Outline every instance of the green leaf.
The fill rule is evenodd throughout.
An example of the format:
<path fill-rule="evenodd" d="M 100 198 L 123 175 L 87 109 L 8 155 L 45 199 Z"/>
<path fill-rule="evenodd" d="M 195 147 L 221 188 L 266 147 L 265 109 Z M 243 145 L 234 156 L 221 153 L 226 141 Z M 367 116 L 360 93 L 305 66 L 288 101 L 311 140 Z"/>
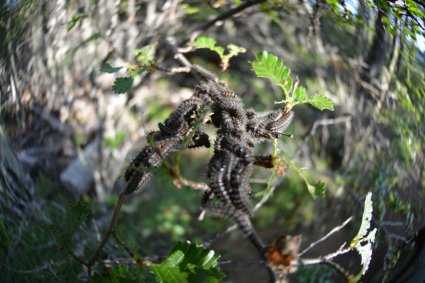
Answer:
<path fill-rule="evenodd" d="M 199 13 L 200 9 L 196 7 L 191 6 L 187 4 L 180 4 L 180 8 L 184 11 L 185 14 L 192 15 L 198 13 Z"/>
<path fill-rule="evenodd" d="M 133 82 L 133 78 L 129 77 L 122 77 L 120 78 L 116 78 L 114 82 L 114 84 L 112 88 L 115 93 L 118 94 L 126 93 L 130 91 L 132 87 Z"/>
<path fill-rule="evenodd" d="M 324 182 L 318 181 L 314 186 L 315 190 L 314 191 L 314 195 L 317 197 L 324 197 L 326 192 L 326 187 Z"/>
<path fill-rule="evenodd" d="M 105 137 L 104 139 L 105 145 L 111 149 L 116 149 L 123 141 L 125 137 L 125 132 L 121 130 L 119 131 L 118 131 L 114 137 Z"/>
<path fill-rule="evenodd" d="M 359 282 L 361 276 L 365 274 L 369 267 L 372 257 L 373 248 L 372 246 L 376 238 L 376 234 L 377 230 L 376 228 L 369 233 L 362 243 L 363 244 L 358 243 L 354 248 L 357 250 L 361 257 L 361 262 L 362 268 L 360 272 L 356 275 L 352 276 L 349 278 L 349 282 Z"/>
<path fill-rule="evenodd" d="M 77 23 L 79 21 L 82 19 L 87 17 L 87 14 L 83 13 L 79 13 L 75 14 L 72 18 L 67 24 L 67 30 L 70 31 Z"/>
<path fill-rule="evenodd" d="M 229 61 L 231 57 L 235 56 L 240 53 L 246 52 L 246 49 L 242 47 L 237 46 L 233 44 L 229 44 L 227 47 L 229 51 L 228 52 L 228 53 L 222 56 L 221 57 L 221 64 L 222 70 L 226 70 L 227 69 L 229 65 Z"/>
<path fill-rule="evenodd" d="M 292 97 L 295 102 L 300 103 L 304 103 L 307 99 L 306 95 L 306 91 L 304 87 L 298 87 L 294 92 Z"/>
<path fill-rule="evenodd" d="M 227 45 L 228 53 L 226 56 L 228 56 L 230 58 L 234 56 L 236 56 L 240 53 L 242 53 L 246 52 L 246 49 L 242 47 L 232 44 Z"/>
<path fill-rule="evenodd" d="M 372 199 L 372 194 L 370 191 L 365 198 L 364 208 L 361 225 L 357 234 L 354 238 L 351 243 L 352 243 L 351 246 L 357 245 L 358 242 L 364 238 L 370 227 L 370 223 L 372 218 L 373 207 L 371 197 Z"/>
<path fill-rule="evenodd" d="M 268 78 L 270 79 L 284 91 L 286 97 L 292 87 L 292 79 L 290 76 L 290 70 L 284 65 L 283 61 L 276 56 L 263 51 L 257 55 L 255 59 L 252 63 L 252 67 L 257 77 Z"/>
<path fill-rule="evenodd" d="M 322 95 L 318 94 L 320 95 L 315 95 L 311 98 L 306 101 L 306 102 L 319 109 L 320 110 L 322 110 L 327 109 L 332 111 L 334 110 L 334 106 L 332 101 L 327 97 L 324 95 Z"/>
<path fill-rule="evenodd" d="M 320 197 L 324 197 L 325 196 L 326 188 L 324 183 L 320 181 L 313 185 L 309 183 L 305 177 L 303 178 L 307 186 L 309 193 L 312 195 L 313 199 L 316 199 Z"/>
<path fill-rule="evenodd" d="M 231 57 L 235 56 L 240 53 L 246 52 L 246 49 L 233 44 L 229 44 L 227 47 L 228 51 L 225 55 L 224 52 L 224 48 L 216 45 L 216 41 L 214 39 L 207 37 L 203 36 L 199 36 L 192 44 L 192 46 L 197 49 L 206 48 L 212 51 L 217 53 L 220 57 L 221 61 L 221 66 L 223 71 L 227 69 L 229 65 L 229 61 Z"/>
<path fill-rule="evenodd" d="M 370 191 L 365 198 L 364 208 L 361 225 L 357 234 L 350 243 L 350 247 L 355 248 L 359 253 L 361 257 L 361 261 L 362 269 L 358 274 L 350 278 L 350 282 L 358 282 L 361 276 L 365 274 L 369 266 L 371 259 L 373 250 L 372 246 L 375 240 L 376 236 L 377 229 L 376 228 L 369 232 L 367 231 L 369 230 L 372 217 L 373 208 L 372 199 L 372 194 Z"/>
<path fill-rule="evenodd" d="M 197 38 L 196 39 L 192 44 L 192 46 L 198 49 L 206 48 L 219 54 L 220 58 L 223 57 L 224 53 L 224 48 L 219 46 L 216 46 L 216 41 L 209 37 L 201 36 Z"/>
<path fill-rule="evenodd" d="M 377 229 L 375 228 L 368 234 L 366 240 L 366 244 L 364 245 L 356 245 L 355 247 L 361 256 L 362 274 L 363 275 L 364 275 L 368 268 L 371 260 L 372 254 L 372 245 L 376 239 L 376 235 Z"/>
<path fill-rule="evenodd" d="M 136 60 L 141 64 L 149 64 L 153 61 L 154 61 L 157 43 L 153 43 L 145 46 L 139 49 L 136 49 L 136 56 L 137 54 Z"/>
<path fill-rule="evenodd" d="M 108 63 L 106 63 L 102 65 L 101 70 L 102 72 L 109 73 L 113 73 L 117 72 L 122 68 L 124 67 L 113 67 Z"/>
<path fill-rule="evenodd" d="M 177 244 L 172 250 L 167 258 L 160 264 L 152 265 L 151 270 L 158 282 L 168 283 L 201 282 L 210 282 L 212 283 L 217 282 L 223 277 L 223 273 L 217 268 L 217 263 L 219 256 L 214 251 L 204 248 L 200 245 L 190 243 L 190 242 Z"/>

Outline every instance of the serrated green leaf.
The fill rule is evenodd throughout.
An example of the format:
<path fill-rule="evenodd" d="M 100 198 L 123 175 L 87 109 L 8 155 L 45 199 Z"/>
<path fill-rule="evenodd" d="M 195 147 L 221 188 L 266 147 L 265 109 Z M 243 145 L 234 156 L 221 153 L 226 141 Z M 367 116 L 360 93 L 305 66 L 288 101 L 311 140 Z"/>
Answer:
<path fill-rule="evenodd" d="M 221 58 L 223 57 L 224 53 L 224 48 L 220 46 L 216 46 L 216 42 L 213 38 L 202 36 L 201 36 L 197 38 L 196 39 L 192 44 L 192 46 L 198 49 L 206 48 L 217 53 L 220 57 Z"/>
<path fill-rule="evenodd" d="M 309 192 L 313 198 L 314 199 L 316 199 L 320 197 L 324 197 L 325 196 L 326 188 L 324 183 L 320 181 L 313 185 L 309 183 L 305 177 L 303 177 L 304 180 L 307 186 Z"/>
<path fill-rule="evenodd" d="M 192 44 L 192 46 L 199 49 L 204 48 L 212 49 L 213 48 L 216 46 L 216 40 L 213 39 L 213 38 L 202 36 L 198 36 Z"/>
<path fill-rule="evenodd" d="M 221 273 L 217 266 L 217 261 L 219 257 L 214 251 L 203 248 L 202 246 L 188 242 L 177 244 L 172 250 L 169 255 L 161 264 L 153 265 L 151 269 L 155 276 L 158 282 L 168 283 L 201 282 L 210 282 L 212 283 L 217 282 L 223 277 L 223 273 Z"/>
<path fill-rule="evenodd" d="M 122 77 L 120 78 L 116 78 L 113 85 L 112 90 L 117 94 L 121 94 L 129 92 L 131 90 L 133 82 L 133 78 L 129 77 Z"/>
<path fill-rule="evenodd" d="M 326 188 L 325 183 L 324 183 L 320 181 L 318 181 L 314 186 L 314 193 L 316 197 L 324 197 L 326 192 Z"/>
<path fill-rule="evenodd" d="M 307 182 L 306 181 L 307 188 L 309 192 L 313 199 L 316 199 L 317 198 L 315 194 L 315 187 L 309 183 Z"/>
<path fill-rule="evenodd" d="M 298 87 L 293 94 L 293 96 L 292 97 L 295 102 L 299 103 L 303 103 L 305 102 L 307 98 L 306 97 L 306 91 L 304 87 Z"/>
<path fill-rule="evenodd" d="M 87 14 L 83 13 L 79 13 L 75 14 L 72 18 L 67 24 L 67 30 L 69 31 L 73 28 L 74 28 L 78 21 L 80 21 L 82 19 L 87 17 Z"/>
<path fill-rule="evenodd" d="M 332 101 L 327 97 L 324 95 L 318 94 L 320 95 L 315 95 L 311 98 L 306 101 L 306 102 L 319 109 L 320 110 L 322 110 L 327 109 L 332 111 L 334 110 L 334 106 Z"/>
<path fill-rule="evenodd" d="M 276 56 L 263 51 L 256 56 L 255 60 L 251 64 L 254 71 L 257 77 L 268 78 L 272 80 L 275 84 L 282 88 L 286 95 L 292 87 L 292 79 L 290 76 L 290 70 L 284 65 L 283 61 Z"/>
<path fill-rule="evenodd" d="M 113 73 L 117 72 L 122 68 L 124 67 L 120 66 L 122 67 L 113 67 L 108 63 L 106 63 L 102 65 L 101 70 L 102 72 L 109 73 Z"/>
<path fill-rule="evenodd" d="M 136 60 L 141 64 L 150 64 L 155 59 L 155 55 L 157 43 L 153 43 L 145 46 L 139 49 L 136 49 L 136 56 L 137 54 Z"/>
<path fill-rule="evenodd" d="M 228 53 L 226 56 L 228 56 L 230 58 L 239 54 L 239 53 L 243 53 L 246 52 L 246 49 L 242 47 L 232 44 L 227 45 Z"/>
<path fill-rule="evenodd" d="M 221 57 L 221 66 L 223 71 L 227 69 L 229 65 L 229 61 L 231 57 L 236 56 L 237 54 L 245 52 L 246 50 L 245 48 L 237 46 L 233 44 L 229 44 L 227 47 L 229 51 L 228 52 L 228 53 L 222 56 Z"/>
<path fill-rule="evenodd" d="M 370 191 L 366 196 L 364 204 L 364 208 L 361 225 L 357 234 L 351 242 L 350 246 L 354 246 L 356 245 L 364 238 L 368 231 L 370 227 L 370 223 L 372 218 L 373 206 L 371 198 L 372 198 L 372 194 Z"/>

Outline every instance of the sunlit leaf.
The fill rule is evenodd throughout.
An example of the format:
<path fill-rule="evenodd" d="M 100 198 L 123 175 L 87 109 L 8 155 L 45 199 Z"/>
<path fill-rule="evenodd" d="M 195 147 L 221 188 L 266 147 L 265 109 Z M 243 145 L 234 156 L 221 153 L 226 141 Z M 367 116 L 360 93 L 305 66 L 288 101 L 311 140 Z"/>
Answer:
<path fill-rule="evenodd" d="M 306 92 L 305 88 L 301 87 L 298 87 L 293 94 L 292 98 L 293 98 L 295 102 L 302 103 L 306 101 Z"/>
<path fill-rule="evenodd" d="M 279 86 L 287 93 L 291 89 L 292 85 L 292 80 L 290 76 L 290 70 L 284 65 L 283 61 L 276 56 L 263 51 L 257 55 L 255 59 L 252 63 L 252 67 L 257 77 L 268 78 L 272 80 L 275 84 Z"/>
<path fill-rule="evenodd" d="M 214 251 L 204 248 L 200 245 L 190 243 L 190 242 L 177 244 L 172 250 L 169 255 L 161 264 L 154 265 L 150 268 L 154 274 L 157 281 L 165 283 L 204 282 L 212 282 L 210 283 L 218 282 L 223 277 L 223 273 L 217 268 L 217 263 L 219 256 Z"/>
<path fill-rule="evenodd" d="M 137 61 L 141 64 L 149 64 L 154 60 L 155 56 L 156 49 L 157 43 L 153 43 L 145 46 L 139 49 L 136 49 L 137 58 L 136 56 Z"/>
<path fill-rule="evenodd" d="M 198 49 L 206 48 L 219 54 L 219 55 L 221 58 L 224 54 L 224 48 L 220 46 L 216 46 L 216 41 L 209 37 L 201 36 L 197 38 L 196 39 L 192 44 L 192 46 Z"/>
<path fill-rule="evenodd" d="M 372 258 L 373 248 L 373 244 L 376 238 L 376 234 L 377 230 L 376 228 L 370 232 L 364 240 L 362 244 L 358 243 L 354 248 L 357 250 L 361 257 L 361 262 L 362 268 L 360 272 L 356 275 L 351 277 L 349 281 L 350 282 L 358 282 L 362 275 L 364 275 L 368 269 Z"/>
<path fill-rule="evenodd" d="M 361 272 L 352 278 L 350 278 L 350 282 L 357 282 L 360 278 L 367 270 L 369 266 L 371 260 L 373 248 L 372 247 L 376 237 L 376 228 L 369 232 L 373 209 L 372 198 L 372 194 L 370 191 L 365 198 L 363 215 L 361 224 L 358 232 L 349 245 L 354 248 L 360 253 L 361 259 L 362 268 Z"/>
<path fill-rule="evenodd" d="M 364 208 L 361 225 L 357 234 L 352 241 L 354 245 L 358 243 L 363 237 L 365 237 L 370 227 L 370 223 L 372 218 L 373 206 L 371 198 L 372 198 L 372 194 L 370 191 L 365 198 Z"/>
<path fill-rule="evenodd" d="M 242 47 L 232 44 L 230 44 L 227 46 L 228 52 L 227 56 L 230 58 L 239 54 L 239 53 L 243 53 L 246 52 L 246 49 Z"/>
<path fill-rule="evenodd" d="M 311 98 L 306 101 L 306 102 L 319 109 L 319 110 L 323 110 L 325 109 L 333 111 L 334 110 L 334 106 L 332 101 L 327 97 L 324 95 L 322 95 L 318 94 L 320 95 L 315 95 Z"/>

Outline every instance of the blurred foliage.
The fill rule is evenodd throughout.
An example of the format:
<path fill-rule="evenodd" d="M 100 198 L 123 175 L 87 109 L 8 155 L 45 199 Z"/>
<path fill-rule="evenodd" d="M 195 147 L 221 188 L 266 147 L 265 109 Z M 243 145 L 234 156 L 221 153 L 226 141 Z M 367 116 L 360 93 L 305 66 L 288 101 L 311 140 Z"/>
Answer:
<path fill-rule="evenodd" d="M 332 224 L 320 222 L 328 216 L 336 218 L 355 213 L 352 195 L 363 195 L 370 190 L 374 192 L 374 216 L 378 222 L 390 219 L 401 219 L 405 231 L 414 231 L 423 218 L 423 203 L 425 182 L 423 161 L 425 138 L 425 87 L 424 83 L 425 53 L 417 47 L 424 35 L 424 7 L 421 1 L 359 1 L 349 2 L 330 0 L 321 3 L 316 14 L 314 3 L 309 10 L 295 2 L 278 0 L 262 3 L 258 9 L 217 24 L 215 33 L 208 31 L 191 45 L 200 50 L 189 54 L 191 61 L 219 73 L 217 59 L 201 50 L 206 48 L 216 52 L 227 72 L 221 73 L 221 78 L 228 82 L 231 88 L 239 90 L 244 102 L 257 110 L 269 110 L 274 101 L 282 100 L 282 91 L 286 101 L 294 104 L 309 103 L 320 110 L 336 108 L 334 112 L 320 112 L 310 107 L 296 107 L 297 120 L 293 123 L 294 139 L 281 145 L 285 150 L 284 162 L 289 167 L 283 179 L 260 170 L 255 172 L 254 202 L 268 192 L 273 182 L 279 182 L 272 197 L 255 215 L 254 223 L 261 232 L 273 234 L 276 230 L 290 233 L 313 223 L 323 229 Z M 0 218 L 0 282 L 71 282 L 88 280 L 84 269 L 68 252 L 73 251 L 85 258 L 90 256 L 98 241 L 97 236 L 105 227 L 105 222 L 117 199 L 110 191 L 102 201 L 92 192 L 84 194 L 78 203 L 58 185 L 58 177 L 46 170 L 32 172 L 36 192 L 23 217 L 13 216 L 1 201 Z M 210 218 L 197 222 L 201 193 L 187 188 L 176 189 L 166 168 L 160 167 L 148 187 L 125 204 L 116 229 L 138 256 L 166 255 L 173 243 L 181 241 L 161 263 L 155 263 L 106 266 L 96 269 L 92 281 L 97 282 L 172 282 L 167 275 L 195 282 L 216 282 L 224 276 L 217 268 L 218 254 L 195 244 L 183 243 L 188 239 L 201 242 L 225 229 L 230 223 Z M 53 24 L 48 21 L 49 11 L 40 1 L 9 1 L 0 8 L 1 124 L 8 125 L 8 115 L 17 109 L 9 86 L 13 67 L 11 54 L 18 50 L 23 50 L 17 58 L 26 58 L 32 49 L 18 49 L 32 44 L 28 36 L 34 29 L 48 34 L 53 25 L 63 25 L 69 37 L 86 23 L 94 29 L 82 32 L 82 41 L 72 43 L 66 51 L 68 58 L 60 64 L 70 69 L 76 65 L 77 52 L 84 52 L 102 41 L 117 41 L 112 51 L 125 44 L 125 38 L 110 38 L 96 25 L 94 16 L 101 8 L 97 0 L 90 4 L 95 13 L 77 1 L 66 1 L 71 16 Z M 132 50 L 125 49 L 131 59 L 123 62 L 109 55 L 90 74 L 90 78 L 99 75 L 96 71 L 117 75 L 112 88 L 115 93 L 130 93 L 146 81 L 161 62 L 164 51 L 148 39 L 148 35 Z M 374 22 L 379 12 L 386 36 L 396 40 L 384 44 L 385 66 L 379 76 L 388 76 L 388 89 L 380 88 L 386 84 L 379 78 L 366 82 L 381 91 L 379 98 L 368 99 L 364 89 L 356 90 L 356 74 L 361 72 L 378 25 Z M 164 27 L 182 38 L 189 32 L 188 26 L 196 26 L 228 10 L 243 1 L 185 1 L 177 7 L 176 29 Z M 154 97 L 146 97 L 144 109 L 132 105 L 131 111 L 138 122 L 143 111 L 145 130 L 167 117 L 172 110 L 169 104 Z M 305 145 L 308 149 L 296 166 L 291 160 L 298 146 L 304 143 L 315 121 L 334 118 L 348 114 L 352 119 L 351 129 L 344 129 L 346 136 L 338 135 L 341 128 L 334 125 L 317 131 Z M 177 157 L 183 175 L 201 181 L 206 177 L 204 167 L 209 153 L 198 155 L 192 151 Z M 379 227 L 375 244 L 363 231 L 357 238 L 367 239 L 368 251 L 362 255 L 363 262 L 370 260 L 370 249 L 382 243 L 389 244 L 385 255 L 390 259 L 386 270 L 397 265 L 401 252 L 395 241 L 387 242 L 387 236 Z M 334 282 L 335 272 L 327 267 L 301 267 L 295 276 L 298 282 Z M 116 129 L 113 135 L 104 137 L 105 147 L 116 155 L 132 134 L 125 130 Z M 115 259 L 129 255 L 112 239 L 102 259 Z M 184 75 L 167 77 L 167 89 L 192 83 Z M 150 4 L 146 1 L 136 6 L 136 20 L 139 26 L 144 26 L 143 18 Z M 130 1 L 120 1 L 117 10 L 119 21 L 126 22 Z M 69 136 L 80 146 L 88 143 L 92 136 L 73 131 Z M 307 35 L 316 16 L 320 24 L 314 38 Z M 49 65 L 45 79 L 56 78 L 60 75 Z M 265 16 L 255 25 L 244 22 L 256 17 L 260 10 Z M 400 52 L 394 70 L 389 68 L 393 52 Z M 249 71 L 249 60 L 257 76 L 271 79 L 275 84 L 254 77 L 254 73 Z M 338 153 L 350 151 L 349 161 L 341 161 Z M 70 80 L 75 88 L 82 84 L 73 73 Z M 324 197 L 324 182 L 329 187 L 324 198 L 314 202 L 311 196 Z M 23 59 L 21 73 L 29 73 L 30 67 Z M 227 251 L 222 247 L 219 253 L 238 254 L 237 247 Z M 0 198 L 9 201 L 4 190 L 0 190 Z M 160 96 L 157 83 L 150 90 Z M 11 126 L 5 130 L 12 135 L 17 130 Z M 49 51 L 47 58 L 62 53 Z M 254 44 L 263 36 L 262 47 Z M 318 39 L 323 41 L 321 46 L 314 45 Z M 226 246 L 225 238 L 218 243 Z M 271 53 L 256 53 L 267 49 Z M 32 113 L 29 120 L 38 117 Z M 304 162 L 310 168 L 304 171 Z M 400 43 L 397 51 L 394 42 Z M 298 77 L 303 84 L 298 87 Z M 27 81 L 38 81 L 30 77 Z M 414 174 L 419 180 L 412 180 Z"/>
<path fill-rule="evenodd" d="M 177 244 L 171 251 L 166 259 L 160 264 L 152 266 L 151 268 L 158 282 L 165 283 L 192 282 L 207 282 L 211 283 L 218 282 L 224 275 L 217 267 L 218 259 L 220 256 L 214 253 L 214 251 L 202 248 L 202 246 L 188 242 Z"/>
<path fill-rule="evenodd" d="M 229 61 L 232 57 L 236 56 L 240 53 L 242 53 L 246 52 L 246 49 L 242 47 L 232 44 L 227 45 L 227 53 L 224 53 L 225 49 L 221 46 L 217 46 L 215 40 L 211 38 L 203 36 L 199 36 L 201 37 L 196 38 L 192 45 L 194 48 L 199 49 L 206 48 L 217 53 L 219 56 L 221 61 L 220 65 L 223 71 L 227 70 L 229 66 Z"/>
<path fill-rule="evenodd" d="M 104 283 L 102 282 L 111 283 L 122 283 L 120 282 L 133 283 L 139 282 L 148 283 L 152 283 L 156 282 L 153 275 L 148 271 L 146 267 L 140 266 L 118 265 L 107 269 L 102 273 L 104 274 L 95 273 L 91 281 L 97 283 Z"/>

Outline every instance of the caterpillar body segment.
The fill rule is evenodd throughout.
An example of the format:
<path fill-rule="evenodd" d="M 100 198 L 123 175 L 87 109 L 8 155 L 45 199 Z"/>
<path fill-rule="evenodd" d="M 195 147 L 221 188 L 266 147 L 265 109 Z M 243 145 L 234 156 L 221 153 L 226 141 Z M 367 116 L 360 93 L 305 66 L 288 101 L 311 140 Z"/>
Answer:
<path fill-rule="evenodd" d="M 266 129 L 272 132 L 279 132 L 281 133 L 287 129 L 291 123 L 294 117 L 294 112 L 291 110 L 282 110 L 282 111 L 279 117 L 273 121 L 267 124 Z"/>
<path fill-rule="evenodd" d="M 249 237 L 254 231 L 249 215 L 241 211 L 234 208 L 233 206 L 219 203 L 221 204 L 211 204 L 206 207 L 207 213 L 212 215 L 218 217 L 226 219 L 230 219 L 234 221 L 245 237 Z"/>

